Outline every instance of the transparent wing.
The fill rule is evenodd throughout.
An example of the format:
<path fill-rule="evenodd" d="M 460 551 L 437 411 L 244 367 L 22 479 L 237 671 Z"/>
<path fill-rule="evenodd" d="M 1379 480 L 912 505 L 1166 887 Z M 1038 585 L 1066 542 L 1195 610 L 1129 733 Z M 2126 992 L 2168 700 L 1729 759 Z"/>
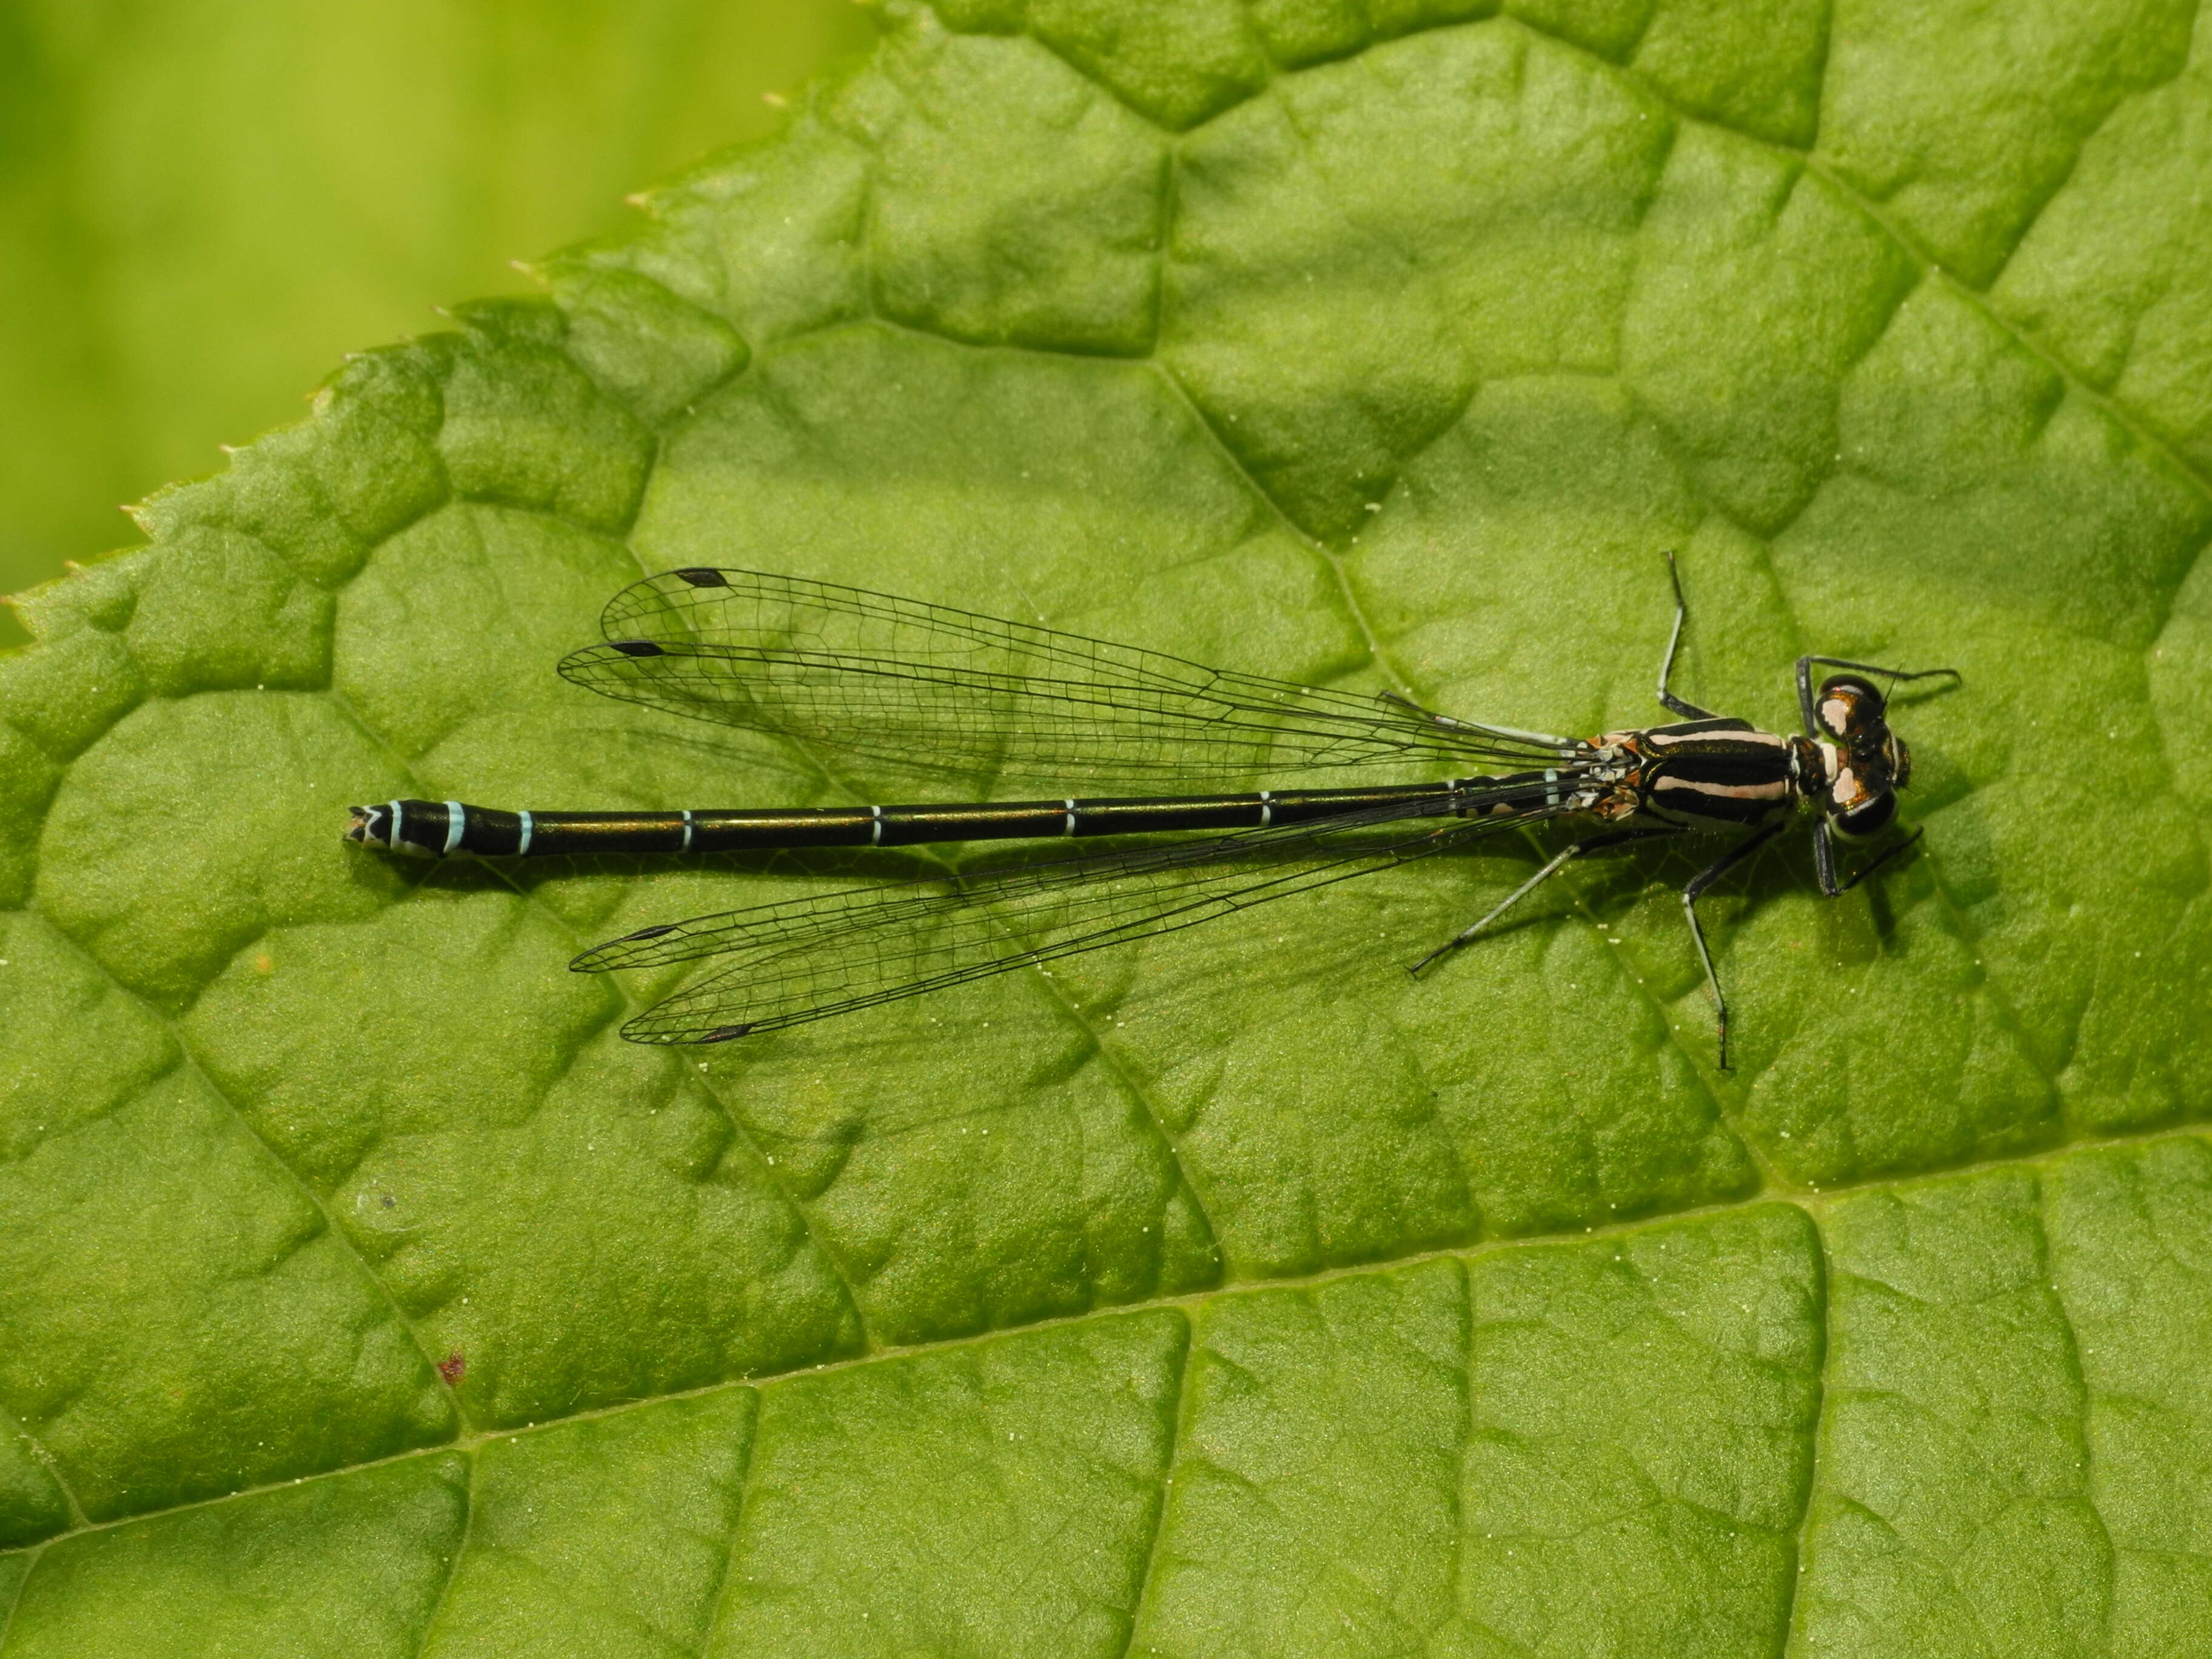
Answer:
<path fill-rule="evenodd" d="M 1258 904 L 1420 858 L 1510 825 L 1559 815 L 1559 808 L 1410 830 L 1419 805 L 1396 804 L 1335 819 L 965 875 L 953 880 L 842 890 L 642 930 L 585 952 L 571 965 L 582 972 L 706 957 L 727 958 L 721 969 L 628 1023 L 623 1035 L 639 1042 L 713 1042 L 775 1030 L 937 990 L 1024 966 L 1189 927 Z"/>
<path fill-rule="evenodd" d="M 1446 770 L 1474 759 L 1533 767 L 1558 758 L 1566 740 L 1483 726 L 1440 727 L 1411 708 L 1374 698 L 1206 667 L 1158 653 L 826 583 L 752 572 L 691 568 L 646 579 L 617 594 L 601 619 L 607 643 L 572 653 L 560 665 L 564 677 L 602 693 L 681 714 L 902 764 L 1047 779 L 1063 786 L 1115 778 L 1141 784 L 1184 777 L 1226 778 L 1336 767 L 1418 764 Z"/>

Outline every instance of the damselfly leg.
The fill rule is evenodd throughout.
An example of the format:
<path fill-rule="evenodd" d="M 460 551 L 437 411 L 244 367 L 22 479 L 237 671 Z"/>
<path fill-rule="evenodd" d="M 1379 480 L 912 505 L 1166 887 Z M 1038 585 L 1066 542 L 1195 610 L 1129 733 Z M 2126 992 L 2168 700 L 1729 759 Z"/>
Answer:
<path fill-rule="evenodd" d="M 1671 550 L 1665 555 L 1675 601 L 1675 612 L 1658 678 L 1656 691 L 1658 701 L 1672 712 L 1691 720 L 1714 719 L 1711 712 L 1692 704 L 1670 692 L 1669 680 L 1686 617 L 1686 605 L 1674 554 Z"/>
<path fill-rule="evenodd" d="M 1832 832 L 1826 817 L 1815 819 L 1813 834 L 1816 878 L 1824 896 L 1838 898 L 1852 890 L 1878 869 L 1917 843 L 1924 833 L 1924 829 L 1916 829 L 1910 836 L 1883 850 L 1846 880 L 1838 881 Z"/>
<path fill-rule="evenodd" d="M 1555 748 L 1564 754 L 1571 754 L 1588 747 L 1573 738 L 1489 723 L 1462 720 L 1431 710 L 1393 690 L 1386 690 L 1377 694 L 1379 700 L 1412 711 L 1425 723 L 1448 732 L 1503 737 L 1513 740 L 1531 742 Z"/>
<path fill-rule="evenodd" d="M 1796 659 L 1796 681 L 1806 732 L 1810 735 L 1821 728 L 1809 669 L 1815 664 L 1886 677 L 1893 682 L 1911 681 L 1926 678 L 1948 677 L 1958 682 L 1964 678 L 1960 671 L 1948 667 L 1925 671 L 1901 671 L 1881 665 L 1808 653 Z"/>
<path fill-rule="evenodd" d="M 1376 694 L 1379 700 L 1408 710 L 1425 722 L 1447 730 L 1453 729 L 1459 724 L 1451 718 L 1430 709 L 1398 692 L 1387 689 Z"/>
<path fill-rule="evenodd" d="M 1729 1011 L 1696 909 L 1696 901 L 1717 878 L 1773 839 L 1784 825 L 1779 819 L 1736 844 L 1686 884 L 1682 894 L 1683 911 L 1708 982 L 1709 992 L 1716 1008 L 1717 1028 L 1717 1069 L 1729 1072 L 1726 1048 Z"/>
<path fill-rule="evenodd" d="M 1483 929 L 1573 860 L 1588 854 L 1638 841 L 1669 836 L 1681 832 L 1673 827 L 1622 830 L 1585 837 L 1558 853 L 1535 873 L 1486 915 L 1410 967 L 1408 972 L 1415 976 L 1437 959 L 1469 943 Z"/>

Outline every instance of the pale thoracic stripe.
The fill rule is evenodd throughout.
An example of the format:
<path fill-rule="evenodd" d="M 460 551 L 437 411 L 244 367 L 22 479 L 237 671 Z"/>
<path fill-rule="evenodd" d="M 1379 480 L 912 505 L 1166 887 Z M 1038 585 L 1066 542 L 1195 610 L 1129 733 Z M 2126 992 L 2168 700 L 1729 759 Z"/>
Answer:
<path fill-rule="evenodd" d="M 1658 730 L 1644 733 L 1641 739 L 1652 750 L 1662 750 L 1677 744 L 1692 744 L 1711 741 L 1717 738 L 1729 744 L 1755 743 L 1775 748 L 1787 748 L 1789 739 L 1780 734 L 1746 730 L 1730 730 L 1721 732 L 1700 732 L 1672 734 Z"/>
<path fill-rule="evenodd" d="M 1783 799 L 1790 793 L 1789 783 L 1784 780 L 1753 785 L 1728 785 L 1662 776 L 1656 782 L 1656 790 L 1686 790 L 1701 794 L 1745 799 Z"/>

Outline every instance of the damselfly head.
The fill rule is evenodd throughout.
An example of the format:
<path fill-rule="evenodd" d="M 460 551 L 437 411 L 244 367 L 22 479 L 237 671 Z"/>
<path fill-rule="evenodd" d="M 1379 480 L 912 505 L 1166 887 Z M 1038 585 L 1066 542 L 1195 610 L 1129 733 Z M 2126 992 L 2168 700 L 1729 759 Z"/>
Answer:
<path fill-rule="evenodd" d="M 1885 726 L 1886 698 L 1870 681 L 1856 675 L 1831 676 L 1821 683 L 1814 701 L 1815 720 L 1825 734 L 1849 747 L 1855 748 Z"/>
<path fill-rule="evenodd" d="M 1835 803 L 1835 792 L 1832 790 L 1829 801 L 1824 805 L 1832 830 L 1844 839 L 1857 840 L 1877 835 L 1895 819 L 1897 805 L 1893 790 L 1885 787 L 1863 792 L 1850 806 L 1839 808 Z"/>
<path fill-rule="evenodd" d="M 1872 681 L 1856 674 L 1840 674 L 1824 679 L 1814 699 L 1815 724 L 1833 744 L 1831 779 L 1820 803 L 1836 833 L 1854 840 L 1875 835 L 1888 826 L 1897 814 L 1893 792 L 1909 781 L 1911 761 L 1907 745 L 1887 726 L 1887 698 Z"/>

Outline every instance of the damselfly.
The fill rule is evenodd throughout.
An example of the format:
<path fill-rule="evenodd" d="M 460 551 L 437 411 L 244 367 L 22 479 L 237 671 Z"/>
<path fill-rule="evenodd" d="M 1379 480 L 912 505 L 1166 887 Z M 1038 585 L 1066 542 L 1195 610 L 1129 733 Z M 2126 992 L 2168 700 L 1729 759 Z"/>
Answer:
<path fill-rule="evenodd" d="M 1904 672 L 1814 654 L 1796 664 L 1803 735 L 1782 736 L 1694 706 L 1668 689 L 1687 610 L 1669 554 L 1675 605 L 1656 694 L 1679 723 L 1575 738 L 1436 714 L 1391 692 L 1374 697 L 1204 667 L 1170 655 L 827 583 L 739 570 L 684 568 L 632 584 L 605 607 L 602 643 L 571 653 L 559 666 L 571 682 L 668 712 L 904 767 L 1153 789 L 1177 781 L 1381 768 L 1437 771 L 1474 763 L 1515 769 L 1445 780 L 1348 787 L 904 805 L 622 812 L 512 811 L 412 799 L 351 809 L 351 841 L 440 856 L 708 853 L 1211 830 L 1206 840 L 1126 845 L 1088 856 L 801 898 L 643 928 L 578 956 L 580 972 L 719 957 L 722 969 L 629 1022 L 624 1035 L 645 1042 L 716 1042 L 795 1025 L 1169 931 L 1440 852 L 1510 827 L 1578 817 L 1604 826 L 1564 848 L 1486 915 L 1412 967 L 1415 973 L 1473 938 L 1573 860 L 1607 848 L 1686 833 L 1734 832 L 1740 837 L 1682 890 L 1683 911 L 1717 1016 L 1720 1066 L 1726 1070 L 1727 1007 L 1696 908 L 1698 896 L 1810 807 L 1816 875 L 1822 892 L 1838 897 L 1919 838 L 1916 830 L 1840 880 L 1833 842 L 1860 842 L 1889 829 L 1911 763 L 1872 675 L 1906 682 L 1957 671 Z M 1846 671 L 1813 684 L 1814 665 Z"/>

